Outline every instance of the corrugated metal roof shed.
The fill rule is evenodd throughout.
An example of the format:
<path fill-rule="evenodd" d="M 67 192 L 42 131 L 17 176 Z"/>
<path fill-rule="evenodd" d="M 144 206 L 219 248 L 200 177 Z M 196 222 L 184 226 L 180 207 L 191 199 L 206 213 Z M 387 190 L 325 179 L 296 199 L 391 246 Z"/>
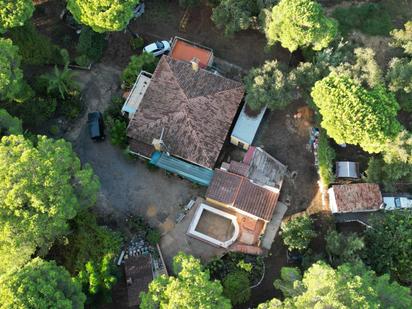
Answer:
<path fill-rule="evenodd" d="M 213 171 L 209 169 L 192 164 L 177 158 L 161 152 L 155 151 L 151 158 L 150 163 L 158 167 L 166 170 L 174 174 L 176 174 L 191 181 L 200 185 L 207 186 L 209 185 L 212 179 L 213 175 Z"/>
<path fill-rule="evenodd" d="M 247 114 L 246 109 L 246 103 L 242 109 L 237 120 L 234 128 L 231 135 L 233 136 L 242 142 L 251 145 L 259 127 L 263 117 L 266 110 L 265 106 L 258 114 L 253 117 Z"/>
<path fill-rule="evenodd" d="M 343 161 L 340 161 L 336 162 L 336 177 L 339 178 L 358 178 L 360 177 L 359 172 L 359 165 L 357 162 Z"/>

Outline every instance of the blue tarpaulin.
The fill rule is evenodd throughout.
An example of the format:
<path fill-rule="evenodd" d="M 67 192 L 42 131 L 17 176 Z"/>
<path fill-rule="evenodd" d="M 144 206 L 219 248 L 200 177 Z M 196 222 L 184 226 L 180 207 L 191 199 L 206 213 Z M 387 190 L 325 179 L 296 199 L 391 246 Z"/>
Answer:
<path fill-rule="evenodd" d="M 213 175 L 213 170 L 195 165 L 169 155 L 165 153 L 156 151 L 153 154 L 151 158 L 150 163 L 158 167 L 166 170 L 171 173 L 176 174 L 182 177 L 200 185 L 207 186 L 209 185 L 212 179 Z"/>

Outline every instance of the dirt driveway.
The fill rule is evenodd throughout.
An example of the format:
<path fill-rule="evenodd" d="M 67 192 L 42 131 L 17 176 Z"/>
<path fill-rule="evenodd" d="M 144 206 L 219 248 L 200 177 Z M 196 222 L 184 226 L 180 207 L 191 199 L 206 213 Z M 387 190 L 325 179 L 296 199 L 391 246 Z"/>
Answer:
<path fill-rule="evenodd" d="M 106 216 L 110 215 L 120 219 L 124 218 L 129 215 L 141 215 L 146 217 L 151 225 L 158 227 L 164 232 L 168 231 L 174 227 L 175 218 L 181 206 L 185 205 L 193 196 L 202 195 L 204 189 L 195 187 L 189 182 L 173 176 L 167 176 L 164 171 L 149 169 L 146 163 L 139 160 L 129 158 L 123 151 L 115 147 L 107 140 L 100 143 L 95 143 L 89 138 L 87 130 L 87 112 L 94 111 L 104 111 L 113 95 L 119 92 L 119 78 L 120 72 L 119 68 L 103 64 L 98 64 L 90 71 L 80 71 L 77 78 L 83 89 L 83 96 L 87 106 L 87 110 L 83 116 L 70 131 L 65 138 L 72 142 L 75 150 L 83 163 L 90 163 L 101 182 L 101 192 L 96 208 L 100 215 Z"/>

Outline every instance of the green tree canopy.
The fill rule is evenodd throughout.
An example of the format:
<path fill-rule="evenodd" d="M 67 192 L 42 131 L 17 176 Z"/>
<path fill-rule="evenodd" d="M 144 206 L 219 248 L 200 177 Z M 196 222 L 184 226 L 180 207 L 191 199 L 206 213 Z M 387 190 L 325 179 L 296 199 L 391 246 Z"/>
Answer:
<path fill-rule="evenodd" d="M 230 273 L 224 278 L 222 283 L 223 285 L 223 294 L 231 300 L 231 305 L 235 305 L 244 303 L 249 300 L 251 294 L 250 285 L 250 281 L 247 273 L 242 270 L 238 270 L 240 271 L 235 271 Z"/>
<path fill-rule="evenodd" d="M 138 76 L 142 70 L 146 71 L 153 74 L 158 62 L 160 60 L 151 53 L 145 53 L 145 52 L 138 56 L 135 55 L 131 56 L 129 63 L 122 73 L 121 78 L 123 85 L 127 88 L 131 88 L 135 82 Z"/>
<path fill-rule="evenodd" d="M 72 229 L 65 242 L 57 244 L 53 251 L 57 253 L 56 261 L 62 264 L 73 276 L 77 276 L 82 284 L 84 293 L 93 297 L 95 295 L 106 297 L 116 281 L 115 272 L 113 261 L 121 248 L 122 240 L 121 236 L 106 227 L 98 226 L 95 215 L 89 210 L 85 210 L 78 213 L 78 214 L 71 224 Z"/>
<path fill-rule="evenodd" d="M 390 62 L 388 72 L 386 78 L 389 84 L 389 90 L 395 92 L 402 91 L 406 93 L 412 93 L 412 61 L 406 58 L 393 58 Z"/>
<path fill-rule="evenodd" d="M 69 273 L 62 267 L 56 265 L 54 261 L 49 262 L 36 258 L 20 269 L 6 274 L 0 277 L 0 309 L 21 309 L 44 308 L 71 309 L 79 309 L 84 308 L 85 296 L 81 291 L 80 285 L 76 281 L 71 278 Z"/>
<path fill-rule="evenodd" d="M 412 21 L 408 21 L 404 26 L 404 29 L 392 30 L 391 35 L 393 40 L 391 44 L 391 46 L 396 47 L 403 48 L 405 53 L 411 55 L 412 55 Z"/>
<path fill-rule="evenodd" d="M 336 266 L 345 263 L 352 263 L 360 261 L 360 254 L 364 247 L 364 240 L 355 233 L 351 233 L 347 235 L 340 233 L 339 234 L 336 230 L 332 230 L 327 233 L 325 237 L 326 243 L 326 251 L 328 254 L 330 263 Z"/>
<path fill-rule="evenodd" d="M 23 79 L 23 73 L 21 69 L 20 70 L 21 57 L 18 53 L 18 47 L 15 46 L 10 39 L 0 38 L 0 99 L 7 100 L 18 100 L 25 87 L 28 87 Z"/>
<path fill-rule="evenodd" d="M 10 115 L 5 109 L 0 109 L 0 138 L 5 135 L 16 134 L 22 134 L 23 131 L 22 126 L 22 121 L 19 119 Z"/>
<path fill-rule="evenodd" d="M 407 211 L 389 211 L 381 215 L 377 215 L 372 217 L 369 223 L 373 228 L 367 229 L 365 237 L 368 263 L 372 266 L 373 269 L 379 273 L 390 273 L 392 277 L 407 283 L 412 283 L 412 261 L 411 257 L 412 251 L 412 213 Z"/>
<path fill-rule="evenodd" d="M 335 269 L 328 265 L 322 262 L 318 262 L 310 267 L 304 274 L 302 280 L 294 280 L 292 285 L 288 283 L 293 289 L 282 303 L 275 299 L 265 304 L 260 305 L 257 309 L 269 309 L 282 308 L 287 309 L 328 308 L 397 308 L 401 309 L 410 307 L 412 299 L 408 288 L 400 286 L 397 282 L 391 282 L 388 275 L 384 275 L 379 277 L 372 271 L 368 270 L 363 264 L 344 264 Z"/>
<path fill-rule="evenodd" d="M 224 29 L 225 35 L 232 35 L 236 32 L 241 30 L 245 30 L 250 28 L 254 22 L 259 11 L 256 1 L 244 0 L 222 0 L 217 7 L 213 8 L 213 13 L 211 17 L 212 20 L 219 29 Z"/>
<path fill-rule="evenodd" d="M 42 255 L 47 253 L 48 249 L 55 239 L 65 234 L 68 230 L 67 220 L 74 218 L 79 210 L 95 203 L 99 186 L 99 182 L 90 167 L 81 168 L 80 161 L 72 150 L 70 143 L 63 140 L 54 140 L 43 137 L 38 137 L 37 146 L 22 136 L 11 135 L 3 137 L 0 143 L 0 258 L 0 273 L 23 264 L 38 250 L 38 254 Z"/>
<path fill-rule="evenodd" d="M 358 83 L 365 87 L 372 88 L 377 86 L 383 84 L 383 79 L 382 72 L 378 64 L 375 59 L 375 52 L 370 48 L 354 48 L 354 59 L 353 63 L 346 62 L 332 69 L 340 75 L 345 75 L 349 77 Z"/>
<path fill-rule="evenodd" d="M 32 0 L 0 0 L 0 33 L 4 33 L 8 29 L 19 26 L 23 26 L 26 20 L 28 20 L 32 15 L 34 11 L 34 6 Z"/>
<path fill-rule="evenodd" d="M 327 18 L 324 13 L 323 8 L 316 1 L 308 0 L 282 0 L 273 8 L 270 21 L 266 26 L 265 33 L 270 45 L 280 41 L 282 46 L 292 52 L 296 50 L 300 47 L 309 47 L 315 50 L 320 50 L 328 46 L 330 42 L 334 39 L 337 34 L 337 24 L 335 20 Z"/>
<path fill-rule="evenodd" d="M 314 231 L 313 222 L 311 218 L 306 215 L 298 217 L 291 220 L 286 223 L 282 223 L 281 228 L 281 236 L 285 245 L 287 246 L 289 250 L 295 250 L 302 251 L 308 248 L 311 240 L 316 236 L 316 232 Z"/>
<path fill-rule="evenodd" d="M 140 309 L 169 308 L 175 308 L 188 309 L 197 308 L 212 309 L 216 308 L 223 309 L 227 309 L 231 308 L 230 301 L 222 295 L 223 289 L 219 281 L 210 281 L 210 277 L 208 271 L 204 271 L 200 261 L 192 256 L 185 255 L 184 253 L 180 253 L 174 257 L 174 272 L 177 273 L 177 277 L 167 277 L 163 275 L 155 279 L 149 286 L 149 292 L 140 294 L 141 302 Z"/>
<path fill-rule="evenodd" d="M 245 100 L 249 107 L 255 110 L 259 111 L 262 107 L 267 106 L 271 109 L 281 109 L 288 105 L 292 101 L 293 97 L 291 89 L 285 70 L 278 61 L 266 61 L 262 67 L 252 68 L 244 79 L 246 91 L 246 95 Z"/>
<path fill-rule="evenodd" d="M 133 10 L 140 0 L 67 0 L 67 9 L 72 13 L 74 17 L 79 23 L 84 24 L 92 28 L 95 32 L 120 31 L 126 28 L 126 27 L 133 16 Z"/>
<path fill-rule="evenodd" d="M 322 119 L 321 125 L 327 131 L 328 135 L 332 138 L 339 144 L 345 143 L 358 145 L 368 152 L 373 153 L 377 153 L 383 151 L 387 141 L 395 137 L 400 131 L 402 127 L 396 118 L 399 109 L 399 105 L 392 94 L 388 93 L 382 86 L 378 86 L 368 91 L 352 79 L 344 75 L 340 75 L 333 73 L 316 83 L 312 90 L 311 94 L 314 102 L 319 109 Z"/>

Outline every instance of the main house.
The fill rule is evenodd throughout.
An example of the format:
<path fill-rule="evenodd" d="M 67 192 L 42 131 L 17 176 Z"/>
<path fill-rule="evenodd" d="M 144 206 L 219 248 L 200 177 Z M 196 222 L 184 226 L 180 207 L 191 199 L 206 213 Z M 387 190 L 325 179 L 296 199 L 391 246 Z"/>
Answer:
<path fill-rule="evenodd" d="M 200 67 L 195 60 L 191 62 L 177 59 L 167 56 L 162 56 L 156 68 L 127 129 L 127 135 L 129 139 L 130 151 L 140 156 L 150 159 L 156 151 L 167 154 L 185 162 L 209 169 L 213 169 L 223 146 L 244 94 L 244 88 L 242 84 L 233 80 L 226 78 Z"/>

